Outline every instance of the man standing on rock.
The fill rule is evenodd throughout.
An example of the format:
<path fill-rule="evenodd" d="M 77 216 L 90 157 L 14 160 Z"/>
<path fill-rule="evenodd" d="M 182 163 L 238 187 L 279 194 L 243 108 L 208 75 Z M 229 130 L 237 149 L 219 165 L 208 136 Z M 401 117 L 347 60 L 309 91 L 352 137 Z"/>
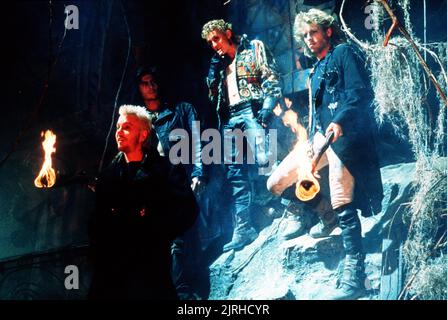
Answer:
<path fill-rule="evenodd" d="M 337 290 L 327 298 L 336 300 L 347 299 L 357 299 L 366 293 L 364 283 L 366 278 L 364 261 L 365 257 L 362 245 L 361 226 L 357 210 L 360 210 L 364 217 L 380 212 L 383 190 L 374 139 L 375 124 L 370 107 L 373 95 L 364 66 L 365 62 L 359 49 L 345 43 L 342 34 L 333 17 L 322 11 L 315 9 L 297 14 L 294 26 L 294 37 L 304 49 L 306 55 L 317 59 L 309 78 L 309 140 L 313 153 L 318 152 L 325 143 L 325 135 L 333 133 L 332 144 L 323 155 L 319 167 L 329 165 L 329 181 L 331 205 L 337 214 L 342 234 L 343 244 L 346 254 L 343 273 L 337 284 Z M 291 177 L 285 172 L 274 172 L 267 183 L 270 190 L 289 184 L 284 179 Z M 290 171 L 298 169 L 298 158 L 295 167 L 286 166 L 285 169 Z M 281 170 L 281 164 L 276 171 Z"/>
<path fill-rule="evenodd" d="M 254 180 L 253 167 L 248 164 L 252 158 L 250 152 L 259 166 L 264 167 L 269 164 L 268 148 L 264 129 L 268 127 L 274 115 L 273 110 L 282 94 L 279 82 L 279 76 L 273 56 L 261 40 L 249 40 L 246 35 L 238 36 L 233 33 L 231 24 L 220 19 L 207 22 L 202 29 L 202 37 L 215 52 L 211 60 L 207 81 L 211 103 L 216 109 L 219 120 L 219 126 L 225 138 L 232 136 L 228 133 L 235 131 L 242 131 L 246 136 L 246 141 L 248 145 L 247 152 L 244 152 L 243 144 L 234 143 L 225 154 L 225 171 L 227 180 L 231 189 L 232 205 L 234 212 L 234 229 L 231 241 L 224 245 L 223 251 L 240 250 L 254 241 L 258 235 L 251 218 L 250 211 L 252 207 L 254 194 L 251 189 L 251 184 Z M 244 164 L 236 161 L 242 154 Z"/>

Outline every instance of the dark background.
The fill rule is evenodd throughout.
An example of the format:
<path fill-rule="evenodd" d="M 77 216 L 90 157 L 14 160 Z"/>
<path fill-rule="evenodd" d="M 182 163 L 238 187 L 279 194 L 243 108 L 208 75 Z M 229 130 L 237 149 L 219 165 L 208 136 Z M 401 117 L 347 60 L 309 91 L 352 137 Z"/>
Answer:
<path fill-rule="evenodd" d="M 302 5 L 322 5 L 332 1 L 256 0 L 234 0 L 225 5 L 223 0 L 146 1 L 90 0 L 92 1 L 19 1 L 2 4 L 1 17 L 2 114 L 0 118 L 0 288 L 0 299 L 45 298 L 82 298 L 88 284 L 88 277 L 81 277 L 82 290 L 74 292 L 63 289 L 63 268 L 68 264 L 78 264 L 81 272 L 89 273 L 84 258 L 87 218 L 92 206 L 93 195 L 84 182 L 97 174 L 115 104 L 137 102 L 133 76 L 137 67 L 143 65 L 158 65 L 167 97 L 171 101 L 185 100 L 195 105 L 203 121 L 202 127 L 215 127 L 215 115 L 207 100 L 207 91 L 204 80 L 212 53 L 200 35 L 203 23 L 215 18 L 224 18 L 233 22 L 235 33 L 247 33 L 249 37 L 261 39 L 272 49 L 284 78 L 297 71 L 297 60 L 302 62 L 303 67 L 310 66 L 312 61 L 299 57 L 290 32 L 296 10 Z M 40 132 L 51 128 L 57 135 L 57 151 L 54 157 L 54 165 L 60 177 L 59 186 L 46 190 L 34 188 L 33 181 L 40 168 L 42 157 Z M 427 27 L 428 41 L 447 41 L 447 1 L 427 0 Z M 364 11 L 365 1 L 347 0 L 344 18 L 359 39 L 369 39 L 371 32 L 364 27 L 366 15 Z M 412 160 L 408 146 L 384 127 L 380 135 L 392 145 L 394 153 L 389 153 L 381 162 L 386 164 Z M 422 1 L 411 1 L 411 15 L 415 36 L 423 38 Z M 64 31 L 65 5 L 76 5 L 79 10 L 79 29 Z M 104 160 L 107 164 L 117 149 L 112 136 Z M 285 92 L 290 97 L 300 102 L 303 92 Z M 335 4 L 337 13 L 341 3 L 337 0 Z M 214 202 L 210 207 L 222 205 Z M 218 178 L 213 181 L 219 186 Z"/>

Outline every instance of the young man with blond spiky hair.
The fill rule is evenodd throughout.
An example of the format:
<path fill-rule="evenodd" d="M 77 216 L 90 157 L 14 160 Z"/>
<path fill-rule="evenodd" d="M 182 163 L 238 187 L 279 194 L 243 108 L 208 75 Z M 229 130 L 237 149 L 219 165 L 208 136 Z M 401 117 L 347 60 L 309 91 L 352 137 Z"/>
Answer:
<path fill-rule="evenodd" d="M 155 151 L 148 151 L 144 146 L 151 133 L 151 124 L 150 117 L 146 109 L 139 106 L 125 105 L 120 107 L 115 136 L 119 153 L 108 167 L 100 173 L 96 186 L 96 208 L 91 218 L 89 227 L 90 245 L 90 256 L 93 268 L 92 280 L 89 292 L 89 299 L 138 299 L 169 300 L 177 298 L 171 275 L 171 244 L 173 240 L 193 225 L 198 213 L 198 208 L 183 167 L 171 165 L 168 159 L 162 157 Z"/>

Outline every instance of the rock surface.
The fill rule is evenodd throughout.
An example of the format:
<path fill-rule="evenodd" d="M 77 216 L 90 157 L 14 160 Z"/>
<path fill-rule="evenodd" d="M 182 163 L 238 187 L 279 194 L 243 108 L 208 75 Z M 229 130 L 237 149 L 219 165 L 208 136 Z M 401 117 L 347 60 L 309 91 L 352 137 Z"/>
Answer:
<path fill-rule="evenodd" d="M 286 241 L 282 239 L 281 234 L 286 225 L 287 219 L 277 218 L 273 223 L 262 230 L 258 238 L 251 244 L 239 252 L 230 251 L 220 256 L 210 267 L 210 275 L 211 289 L 209 299 L 234 299 L 249 300 L 253 299 L 282 300 L 325 299 L 328 293 L 335 288 L 336 281 L 341 272 L 344 255 L 340 228 L 336 228 L 329 237 L 318 239 L 312 239 L 308 234 Z M 386 227 L 394 218 L 401 204 L 409 201 L 412 191 L 412 184 L 415 167 L 414 163 L 387 166 L 381 169 L 384 188 L 384 196 L 382 212 L 375 216 L 366 218 L 361 217 L 363 240 L 366 253 L 366 267 L 367 279 L 365 284 L 368 290 L 366 296 L 360 299 L 379 299 L 382 269 L 382 246 L 383 240 L 386 235 L 384 231 Z"/>

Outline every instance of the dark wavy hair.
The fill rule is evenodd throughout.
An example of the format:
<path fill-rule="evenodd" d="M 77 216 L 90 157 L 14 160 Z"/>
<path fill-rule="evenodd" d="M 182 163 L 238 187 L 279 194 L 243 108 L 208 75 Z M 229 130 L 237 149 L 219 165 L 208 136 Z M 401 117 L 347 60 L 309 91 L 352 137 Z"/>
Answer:
<path fill-rule="evenodd" d="M 140 97 L 139 87 L 140 82 L 143 76 L 147 75 L 151 75 L 158 86 L 158 94 L 161 100 L 165 101 L 164 100 L 166 97 L 166 92 L 165 83 L 166 79 L 162 76 L 161 69 L 155 66 L 141 66 L 136 70 L 135 75 L 135 87 L 137 92 L 136 93 L 139 98 L 136 100 L 140 101 L 141 95 Z"/>
<path fill-rule="evenodd" d="M 140 82 L 142 77 L 149 74 L 150 76 L 151 74 L 159 86 L 160 84 L 160 76 L 158 70 L 158 68 L 154 66 L 142 66 L 137 69 L 135 75 L 135 81 L 136 81 L 138 85 L 139 83 Z"/>

